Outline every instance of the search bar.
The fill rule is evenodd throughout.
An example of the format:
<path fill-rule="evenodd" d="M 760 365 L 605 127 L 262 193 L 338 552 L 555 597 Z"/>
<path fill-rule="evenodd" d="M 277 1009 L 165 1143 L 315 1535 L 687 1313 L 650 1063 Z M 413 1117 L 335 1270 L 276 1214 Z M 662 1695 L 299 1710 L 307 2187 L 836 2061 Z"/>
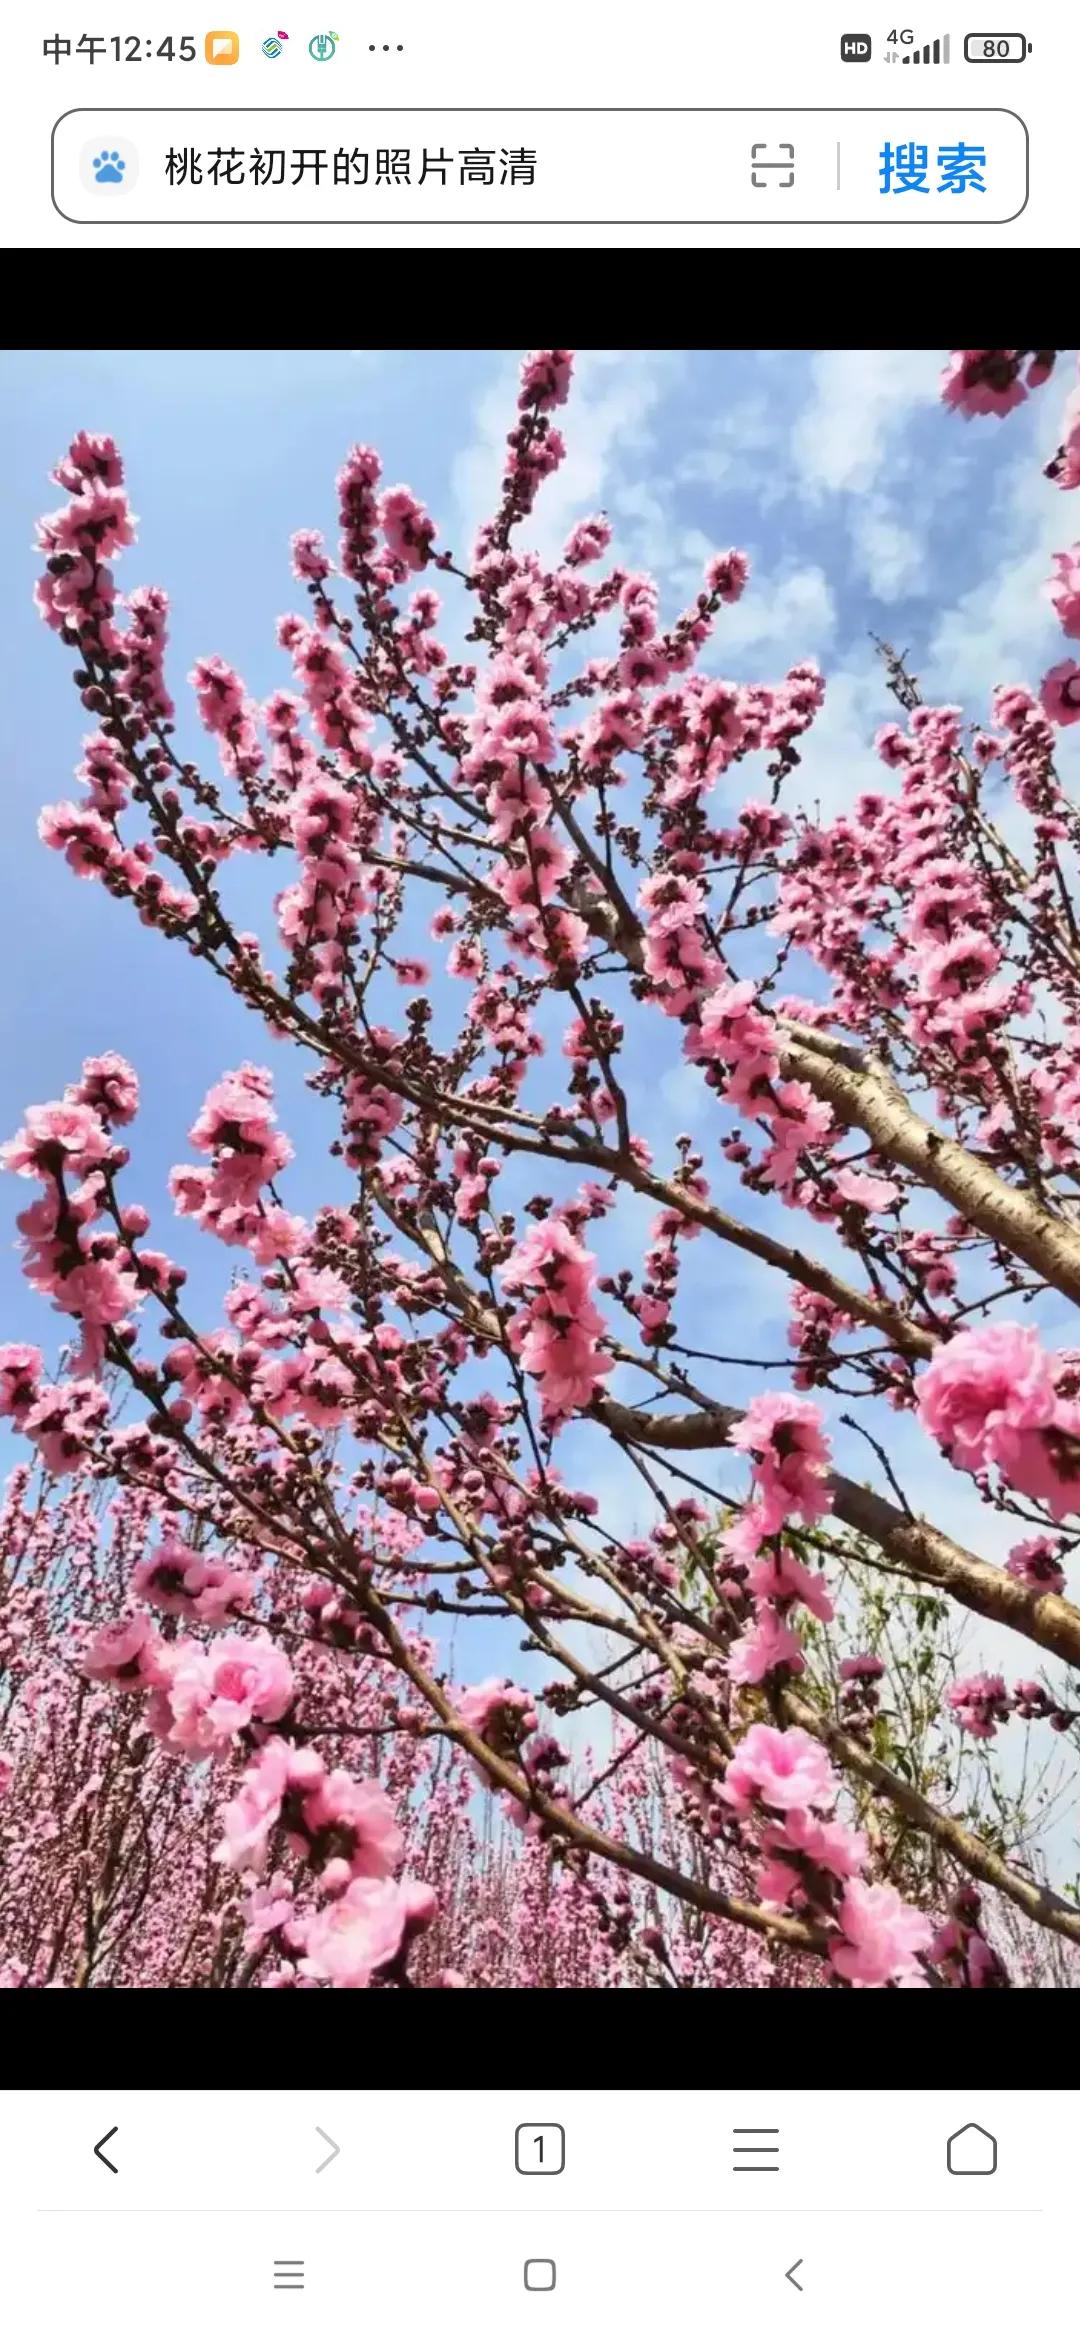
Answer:
<path fill-rule="evenodd" d="M 975 228 L 1009 222 L 1024 209 L 1028 195 L 1028 132 L 1020 116 L 1007 109 L 903 107 L 825 109 L 477 108 L 237 108 L 75 109 L 58 118 L 52 133 L 52 201 L 64 219 L 95 227 L 143 225 L 663 226 L 834 223 Z"/>

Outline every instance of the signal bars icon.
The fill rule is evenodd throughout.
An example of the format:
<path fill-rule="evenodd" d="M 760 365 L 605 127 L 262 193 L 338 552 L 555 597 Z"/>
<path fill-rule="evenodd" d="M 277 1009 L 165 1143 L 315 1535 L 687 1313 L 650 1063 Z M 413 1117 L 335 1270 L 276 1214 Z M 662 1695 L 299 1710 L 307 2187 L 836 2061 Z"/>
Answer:
<path fill-rule="evenodd" d="M 913 63 L 948 64 L 950 60 L 950 34 L 946 34 L 927 43 L 920 49 L 905 50 L 900 61 L 905 65 Z"/>

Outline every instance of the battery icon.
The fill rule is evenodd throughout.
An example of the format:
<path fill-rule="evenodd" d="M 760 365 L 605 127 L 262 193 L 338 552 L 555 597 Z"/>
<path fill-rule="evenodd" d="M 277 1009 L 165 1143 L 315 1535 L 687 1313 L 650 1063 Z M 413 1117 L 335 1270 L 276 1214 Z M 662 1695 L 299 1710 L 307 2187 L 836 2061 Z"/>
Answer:
<path fill-rule="evenodd" d="M 964 37 L 964 59 L 969 62 L 1022 62 L 1031 51 L 1031 44 L 1024 35 L 1017 33 L 972 33 Z"/>

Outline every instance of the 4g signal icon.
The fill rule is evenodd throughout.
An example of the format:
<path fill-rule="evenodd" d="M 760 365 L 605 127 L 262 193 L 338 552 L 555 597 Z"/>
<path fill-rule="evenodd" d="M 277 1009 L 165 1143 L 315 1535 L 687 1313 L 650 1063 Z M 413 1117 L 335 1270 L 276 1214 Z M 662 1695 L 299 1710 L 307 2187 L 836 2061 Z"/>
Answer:
<path fill-rule="evenodd" d="M 938 64 L 950 62 L 950 36 L 946 33 L 921 47 L 914 46 L 914 34 L 909 30 L 899 31 L 893 30 L 887 36 L 886 62 Z M 869 33 L 845 33 L 840 36 L 840 55 L 843 62 L 870 62 L 872 55 L 872 39 Z M 895 47 L 897 43 L 904 44 L 902 50 Z"/>
<path fill-rule="evenodd" d="M 948 64 L 950 60 L 950 34 L 946 34 L 926 43 L 921 49 L 914 47 L 905 51 L 900 61 L 905 65 L 913 63 L 937 64 L 941 63 Z"/>
<path fill-rule="evenodd" d="M 909 30 L 891 31 L 887 36 L 886 63 L 945 64 L 950 63 L 950 35 L 946 34 L 926 43 L 920 47 L 914 45 L 914 34 Z M 896 43 L 902 44 L 898 50 Z"/>

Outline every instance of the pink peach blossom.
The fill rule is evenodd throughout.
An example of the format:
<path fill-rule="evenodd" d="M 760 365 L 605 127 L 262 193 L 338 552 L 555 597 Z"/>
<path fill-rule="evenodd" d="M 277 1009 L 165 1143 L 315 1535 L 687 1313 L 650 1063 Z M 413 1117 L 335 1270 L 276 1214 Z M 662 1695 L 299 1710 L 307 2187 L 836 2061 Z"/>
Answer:
<path fill-rule="evenodd" d="M 933 1937 L 933 1927 L 923 1914 L 903 1901 L 899 1893 L 889 1884 L 871 1884 L 853 1877 L 845 1887 L 840 1910 L 841 1939 L 831 1950 L 832 1967 L 847 1981 L 857 1987 L 884 1987 L 890 1984 L 910 1984 L 924 1981 L 918 1959 L 928 1954 Z"/>
<path fill-rule="evenodd" d="M 757 1800 L 774 1812 L 830 1810 L 839 1789 L 825 1748 L 797 1725 L 782 1731 L 770 1725 L 755 1723 L 747 1730 L 728 1766 L 721 1794 L 738 1812 L 751 1813 Z"/>
<path fill-rule="evenodd" d="M 294 1678 L 288 1659 L 265 1632 L 249 1637 L 231 1633 L 204 1647 L 194 1643 L 169 1644 L 164 1685 L 153 1696 L 148 1714 L 149 1728 L 172 1748 L 191 1755 L 224 1753 L 236 1736 L 255 1722 L 275 1722 L 284 1715 L 294 1697 Z"/>

